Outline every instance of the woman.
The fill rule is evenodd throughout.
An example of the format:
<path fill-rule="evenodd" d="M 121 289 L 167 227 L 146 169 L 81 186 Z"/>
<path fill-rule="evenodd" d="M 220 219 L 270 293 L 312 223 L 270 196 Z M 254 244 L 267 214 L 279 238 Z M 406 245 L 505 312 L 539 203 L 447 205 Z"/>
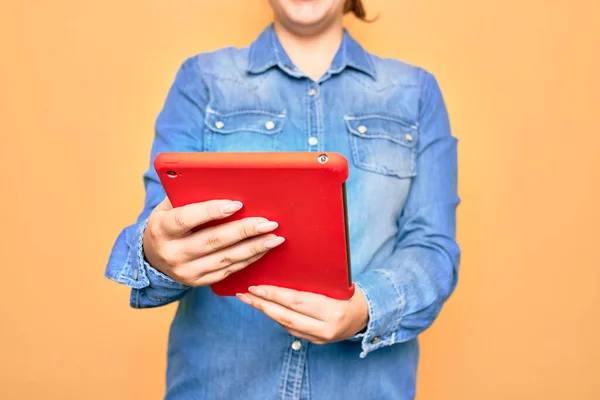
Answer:
<path fill-rule="evenodd" d="M 275 20 L 247 49 L 228 48 L 191 57 L 181 65 L 157 121 L 151 159 L 162 151 L 338 151 L 350 160 L 350 176 L 347 186 L 353 273 L 358 290 L 348 302 L 275 287 L 254 287 L 234 298 L 214 296 L 207 286 L 259 259 L 286 239 L 276 236 L 277 221 L 249 218 L 190 233 L 191 227 L 233 214 L 244 205 L 236 201 L 218 200 L 172 209 L 151 165 L 145 174 L 146 204 L 136 224 L 126 227 L 117 240 L 107 267 L 107 277 L 132 287 L 131 305 L 138 308 L 159 306 L 180 300 L 169 338 L 166 399 L 413 399 L 418 358 L 417 335 L 431 324 L 455 286 L 460 251 L 455 241 L 455 210 L 457 202 L 456 140 L 451 136 L 445 104 L 435 78 L 424 70 L 396 60 L 382 59 L 366 52 L 342 27 L 343 13 L 352 11 L 361 19 L 365 16 L 360 0 L 270 0 Z"/>

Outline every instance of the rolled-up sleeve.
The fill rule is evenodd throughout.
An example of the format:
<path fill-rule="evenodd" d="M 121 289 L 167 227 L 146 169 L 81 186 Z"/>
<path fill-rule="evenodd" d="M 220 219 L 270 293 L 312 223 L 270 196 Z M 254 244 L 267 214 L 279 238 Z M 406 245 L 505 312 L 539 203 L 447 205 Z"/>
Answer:
<path fill-rule="evenodd" d="M 395 247 L 392 253 L 385 261 L 357 277 L 356 284 L 366 297 L 369 309 L 369 322 L 365 332 L 352 336 L 350 340 L 363 342 L 360 357 L 366 357 L 368 353 L 377 349 L 413 339 L 431 325 L 456 286 L 460 255 L 460 250 L 456 240 L 456 209 L 460 201 L 457 192 L 457 141 L 451 134 L 447 110 L 437 80 L 429 73 L 422 70 L 422 93 L 420 103 L 419 130 L 419 141 L 417 145 L 417 174 L 413 179 L 407 200 L 399 219 Z"/>
<path fill-rule="evenodd" d="M 155 133 L 150 156 L 149 166 L 143 176 L 145 191 L 144 207 L 136 222 L 122 230 L 113 247 L 105 271 L 105 276 L 114 281 L 131 287 L 130 303 L 132 307 L 139 308 L 156 307 L 181 299 L 190 289 L 152 267 L 145 259 L 142 245 L 144 232 L 150 213 L 165 197 L 165 192 L 153 167 L 153 162 L 156 155 L 161 152 L 190 151 L 202 151 L 202 127 L 207 96 L 196 57 L 190 57 L 180 66 L 163 106 L 156 120 Z"/>

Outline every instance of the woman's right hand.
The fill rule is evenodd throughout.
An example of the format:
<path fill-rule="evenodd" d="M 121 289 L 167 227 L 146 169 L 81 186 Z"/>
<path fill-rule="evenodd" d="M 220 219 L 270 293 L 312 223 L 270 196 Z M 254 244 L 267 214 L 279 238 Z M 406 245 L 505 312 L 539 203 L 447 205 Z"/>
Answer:
<path fill-rule="evenodd" d="M 242 269 L 261 258 L 269 250 L 283 243 L 284 238 L 269 233 L 277 228 L 277 223 L 256 217 L 241 219 L 202 229 L 192 233 L 192 229 L 208 222 L 225 218 L 242 208 L 241 202 L 225 200 L 215 200 L 173 208 L 167 197 L 150 214 L 143 238 L 143 248 L 146 259 L 151 266 L 181 283 L 190 286 L 206 286 L 220 281 L 233 273 Z"/>

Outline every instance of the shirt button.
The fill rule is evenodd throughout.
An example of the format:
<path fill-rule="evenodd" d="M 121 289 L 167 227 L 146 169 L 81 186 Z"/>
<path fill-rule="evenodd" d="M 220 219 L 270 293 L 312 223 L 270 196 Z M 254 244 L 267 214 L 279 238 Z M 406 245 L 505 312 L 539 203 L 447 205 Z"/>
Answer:
<path fill-rule="evenodd" d="M 315 96 L 317 93 L 316 89 L 313 88 L 309 90 L 308 95 L 311 96 Z"/>
<path fill-rule="evenodd" d="M 360 125 L 357 129 L 359 133 L 363 134 L 367 132 L 367 128 L 363 125 Z"/>
<path fill-rule="evenodd" d="M 413 137 L 412 135 L 407 133 L 406 135 L 405 133 L 405 138 L 408 142 L 412 142 L 413 141 Z"/>
<path fill-rule="evenodd" d="M 221 121 L 216 121 L 215 123 L 215 127 L 218 129 L 222 129 L 224 127 L 224 123 Z"/>
<path fill-rule="evenodd" d="M 134 280 L 136 280 L 137 282 L 139 274 L 138 271 L 138 269 L 137 268 L 133 270 L 133 276 Z"/>
<path fill-rule="evenodd" d="M 318 144 L 318 138 L 314 137 L 310 137 L 308 140 L 309 145 L 314 146 Z"/>
<path fill-rule="evenodd" d="M 274 129 L 275 125 L 273 121 L 267 121 L 265 124 L 265 126 L 267 130 L 271 130 Z"/>
<path fill-rule="evenodd" d="M 295 340 L 292 344 L 291 346 L 294 351 L 298 351 L 302 348 L 302 344 L 301 341 L 297 340 Z"/>
<path fill-rule="evenodd" d="M 378 336 L 374 338 L 373 339 L 371 342 L 372 344 L 376 344 L 380 342 L 381 340 L 382 339 Z"/>

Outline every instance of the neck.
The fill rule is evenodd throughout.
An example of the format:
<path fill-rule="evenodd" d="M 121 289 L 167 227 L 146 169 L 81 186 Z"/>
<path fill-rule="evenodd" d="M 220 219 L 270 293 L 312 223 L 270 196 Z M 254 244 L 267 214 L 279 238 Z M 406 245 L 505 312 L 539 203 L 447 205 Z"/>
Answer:
<path fill-rule="evenodd" d="M 302 34 L 296 33 L 286 28 L 276 20 L 274 23 L 274 30 L 282 46 L 292 61 L 299 69 L 313 80 L 318 81 L 329 68 L 334 57 L 338 50 L 343 38 L 343 31 L 342 20 L 312 34 Z"/>

